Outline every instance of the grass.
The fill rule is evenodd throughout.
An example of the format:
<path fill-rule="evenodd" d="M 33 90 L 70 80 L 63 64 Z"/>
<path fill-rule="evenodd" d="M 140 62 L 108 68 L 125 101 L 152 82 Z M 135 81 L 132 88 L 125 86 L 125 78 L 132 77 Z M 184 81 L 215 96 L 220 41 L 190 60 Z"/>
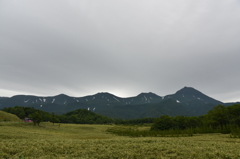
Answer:
<path fill-rule="evenodd" d="M 229 135 L 233 138 L 240 138 L 240 128 L 238 127 L 239 128 L 235 128 L 231 131 L 231 135 Z"/>
<path fill-rule="evenodd" d="M 240 138 L 230 138 L 230 134 L 198 134 L 191 137 L 136 137 L 118 136 L 106 131 L 110 128 L 114 128 L 114 126 L 108 125 L 89 125 L 67 124 L 57 124 L 53 125 L 50 123 L 41 123 L 39 128 L 31 123 L 0 123 L 0 158 L 14 158 L 18 159 L 39 158 L 47 159 L 54 158 L 98 158 L 102 159 L 115 158 L 130 158 L 128 159 L 137 158 L 142 158 L 146 159 L 159 158 L 163 159 L 168 158 L 175 159 L 173 158 L 181 159 L 190 158 L 203 159 L 201 158 L 210 159 L 225 159 L 240 158 Z M 144 131 L 150 127 L 140 127 L 137 129 Z"/>
<path fill-rule="evenodd" d="M 0 122 L 4 122 L 9 121 L 7 122 L 12 121 L 21 121 L 16 115 L 12 114 L 2 111 L 0 111 Z"/>
<path fill-rule="evenodd" d="M 149 131 L 149 128 L 144 127 L 122 126 L 116 126 L 114 127 L 108 128 L 107 131 L 108 132 L 121 136 L 139 137 L 180 137 L 189 136 L 193 136 L 193 132 L 192 129 L 180 130 L 173 130 L 173 129 L 161 131 Z"/>

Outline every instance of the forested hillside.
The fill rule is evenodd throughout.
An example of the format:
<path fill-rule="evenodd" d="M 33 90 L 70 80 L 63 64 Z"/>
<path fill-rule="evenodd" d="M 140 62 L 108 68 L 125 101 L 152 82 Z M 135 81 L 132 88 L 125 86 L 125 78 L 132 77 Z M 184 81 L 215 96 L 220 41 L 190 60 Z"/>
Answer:
<path fill-rule="evenodd" d="M 22 119 L 26 117 L 34 118 L 34 116 L 39 115 L 41 121 L 49 121 L 55 123 L 66 123 L 89 124 L 107 124 L 111 123 L 132 125 L 153 124 L 151 129 L 154 130 L 182 129 L 181 130 L 185 129 L 194 128 L 202 128 L 204 127 L 208 129 L 218 129 L 227 128 L 229 129 L 235 127 L 240 127 L 240 104 L 236 104 L 229 106 L 219 105 L 215 107 L 206 114 L 201 116 L 190 117 L 181 115 L 182 116 L 175 116 L 161 115 L 155 118 L 144 118 L 124 120 L 122 119 L 113 119 L 103 116 L 97 114 L 90 111 L 84 109 L 80 109 L 73 111 L 67 113 L 62 115 L 57 115 L 46 112 L 32 108 L 26 107 L 18 107 L 20 106 L 5 108 L 1 110 L 3 111 L 17 115 L 18 117 Z"/>
<path fill-rule="evenodd" d="M 32 121 L 38 120 L 39 122 L 43 122 L 43 121 L 47 122 L 49 121 L 55 123 L 69 123 L 88 124 L 100 124 L 113 123 L 114 121 L 113 119 L 99 115 L 90 111 L 84 109 L 80 109 L 73 111 L 67 113 L 62 115 L 55 115 L 54 113 L 50 113 L 32 108 L 30 107 L 24 107 L 17 106 L 13 107 L 8 107 L 1 110 L 9 113 L 14 114 L 20 118 L 23 119 L 27 117 L 28 117 L 34 120 Z"/>

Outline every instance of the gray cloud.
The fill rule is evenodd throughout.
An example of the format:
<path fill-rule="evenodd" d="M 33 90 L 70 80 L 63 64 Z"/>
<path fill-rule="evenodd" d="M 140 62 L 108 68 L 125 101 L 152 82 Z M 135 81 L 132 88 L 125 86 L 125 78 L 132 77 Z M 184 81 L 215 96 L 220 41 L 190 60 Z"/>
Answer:
<path fill-rule="evenodd" d="M 238 69 L 240 65 L 238 61 L 240 48 L 240 3 L 236 0 L 226 1 L 222 0 L 200 1 L 184 0 L 180 2 L 176 0 L 166 1 L 136 1 L 112 1 L 108 0 L 100 1 L 77 1 L 73 0 L 65 1 L 34 1 L 26 0 L 20 1 L 14 0 L 12 1 L 0 1 L 0 75 L 0 96 L 10 96 L 17 94 L 53 95 L 63 93 L 74 96 L 81 96 L 103 91 L 107 91 L 119 96 L 133 96 L 141 92 L 154 92 L 160 95 L 170 94 L 185 86 L 191 86 L 221 101 L 234 101 L 239 100 L 240 88 L 239 84 L 240 77 Z"/>

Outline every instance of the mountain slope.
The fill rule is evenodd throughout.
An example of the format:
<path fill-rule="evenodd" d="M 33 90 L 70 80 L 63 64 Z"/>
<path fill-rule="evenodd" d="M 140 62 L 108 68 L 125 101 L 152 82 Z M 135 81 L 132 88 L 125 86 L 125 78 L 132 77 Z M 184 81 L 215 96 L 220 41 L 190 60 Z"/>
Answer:
<path fill-rule="evenodd" d="M 195 89 L 191 87 L 185 87 L 183 88 L 175 93 L 176 94 L 170 95 L 165 96 L 165 98 L 172 98 L 178 100 L 179 102 L 186 103 L 194 100 L 198 100 L 207 103 L 205 104 L 210 103 L 211 103 L 215 105 L 222 104 L 223 104 L 223 103 L 208 96 Z"/>
<path fill-rule="evenodd" d="M 188 110 L 191 115 L 192 116 L 196 116 L 205 114 L 215 106 L 217 105 L 221 105 L 225 104 L 221 102 L 210 97 L 195 89 L 191 87 L 185 87 L 181 89 L 174 94 L 165 96 L 164 99 L 172 99 L 177 101 L 177 102 L 182 104 Z"/>
<path fill-rule="evenodd" d="M 186 115 L 186 111 L 184 107 L 180 104 L 172 100 L 168 100 L 168 101 L 157 103 L 152 104 L 148 104 L 121 106 L 115 106 L 110 109 L 104 109 L 96 111 L 96 113 L 113 118 L 130 119 L 144 118 L 153 117 L 158 117 L 162 115 L 168 115 L 173 116 L 182 115 Z"/>
<path fill-rule="evenodd" d="M 13 107 L 17 105 L 20 106 L 31 107 L 45 111 L 50 112 L 54 112 L 57 114 L 62 114 L 79 109 L 85 109 L 91 111 L 95 113 L 114 118 L 131 119 L 135 118 L 150 117 L 157 117 L 163 115 L 167 115 L 174 116 L 178 115 L 195 116 L 206 114 L 210 110 L 215 106 L 223 103 L 208 96 L 193 88 L 189 87 L 184 87 L 178 91 L 174 94 L 167 95 L 162 97 L 150 92 L 148 93 L 141 93 L 134 97 L 122 98 L 106 92 L 99 93 L 92 95 L 81 97 L 71 97 L 64 94 L 60 94 L 56 96 L 47 97 L 43 97 L 27 95 L 20 95 L 14 96 L 10 98 L 0 98 L 0 109 L 6 107 Z"/>

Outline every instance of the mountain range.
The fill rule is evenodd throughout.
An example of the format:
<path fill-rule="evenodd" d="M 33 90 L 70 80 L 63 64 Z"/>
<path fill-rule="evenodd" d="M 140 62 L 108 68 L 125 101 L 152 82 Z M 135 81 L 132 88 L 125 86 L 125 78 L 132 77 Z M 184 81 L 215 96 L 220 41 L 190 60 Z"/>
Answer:
<path fill-rule="evenodd" d="M 0 97 L 0 109 L 7 107 L 21 106 L 30 107 L 41 110 L 49 112 L 53 112 L 57 114 L 62 114 L 78 109 L 86 109 L 95 113 L 112 118 L 129 119 L 152 117 L 158 117 L 162 115 L 177 116 L 181 115 L 186 116 L 197 116 L 205 114 L 210 110 L 217 105 L 230 105 L 234 103 L 224 103 L 220 101 L 214 99 L 191 87 L 184 87 L 178 91 L 174 94 L 163 96 L 159 96 L 151 92 L 147 93 L 141 93 L 134 97 L 122 98 L 106 92 L 99 93 L 92 95 L 81 97 L 71 97 L 64 94 L 60 94 L 55 96 L 48 97 L 44 97 L 28 95 L 17 95 L 9 98 L 7 97 Z"/>

